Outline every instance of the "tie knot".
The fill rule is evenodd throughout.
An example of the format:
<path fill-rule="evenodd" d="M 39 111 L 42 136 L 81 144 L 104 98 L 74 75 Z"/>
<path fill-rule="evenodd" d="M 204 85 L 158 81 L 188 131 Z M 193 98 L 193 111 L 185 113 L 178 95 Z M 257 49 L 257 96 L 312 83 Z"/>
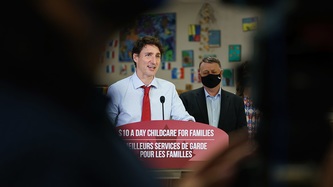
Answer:
<path fill-rule="evenodd" d="M 152 86 L 148 86 L 142 85 L 144 86 L 140 86 L 144 89 L 144 93 L 147 94 L 148 94 L 151 87 Z"/>

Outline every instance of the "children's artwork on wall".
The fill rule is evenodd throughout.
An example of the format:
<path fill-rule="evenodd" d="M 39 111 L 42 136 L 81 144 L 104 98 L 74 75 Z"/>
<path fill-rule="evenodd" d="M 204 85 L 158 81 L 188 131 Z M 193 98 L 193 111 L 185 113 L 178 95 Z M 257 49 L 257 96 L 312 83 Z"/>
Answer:
<path fill-rule="evenodd" d="M 193 67 L 194 65 L 194 51 L 192 50 L 183 50 L 182 53 L 182 67 Z"/>
<path fill-rule="evenodd" d="M 243 18 L 242 21 L 242 27 L 243 31 L 249 31 L 256 30 L 257 28 L 258 17 L 251 17 L 249 18 Z"/>
<path fill-rule="evenodd" d="M 211 4 L 207 2 L 204 2 L 198 13 L 198 23 L 200 24 L 201 28 L 200 44 L 199 51 L 206 52 L 210 52 L 211 50 L 209 43 L 209 30 L 213 30 L 210 28 L 216 28 L 217 26 L 217 21 L 214 8 L 212 7 L 215 7 Z M 200 58 L 202 55 L 198 57 Z"/>
<path fill-rule="evenodd" d="M 172 69 L 171 74 L 172 72 L 171 77 L 173 79 L 184 79 L 184 69 L 183 67 L 179 68 L 176 68 L 176 67 Z"/>
<path fill-rule="evenodd" d="M 229 45 L 229 62 L 240 62 L 241 60 L 241 45 L 237 45 L 239 44 L 235 45 Z"/>
<path fill-rule="evenodd" d="M 120 30 L 119 35 L 120 40 L 119 41 L 119 62 L 132 62 L 131 53 L 134 43 L 137 39 L 147 35 L 158 37 L 164 47 L 164 53 L 162 61 L 175 61 L 176 57 L 176 45 L 175 47 L 176 39 L 176 13 L 164 13 L 160 14 L 146 14 L 142 15 L 137 19 L 135 20 L 134 25 L 131 25 Z"/>
<path fill-rule="evenodd" d="M 114 60 L 115 56 L 115 50 L 118 46 L 117 47 L 118 43 L 118 40 L 116 39 L 112 39 L 108 41 L 107 45 L 105 45 L 103 51 L 105 52 L 105 56 L 103 56 L 101 57 L 101 61 L 102 63 L 106 61 Z"/>
<path fill-rule="evenodd" d="M 122 64 L 120 67 L 120 75 L 127 75 L 127 65 L 126 64 Z"/>
<path fill-rule="evenodd" d="M 117 39 L 113 39 L 108 42 L 108 46 L 110 50 L 107 58 L 109 58 L 114 59 L 115 57 L 115 50 L 118 46 L 118 41 Z"/>
<path fill-rule="evenodd" d="M 113 65 L 108 64 L 107 66 L 106 64 L 106 73 L 114 73 L 114 70 L 115 66 Z"/>
<path fill-rule="evenodd" d="M 221 45 L 221 31 L 219 30 L 209 30 L 208 33 L 208 38 L 209 36 L 208 41 L 209 39 L 208 43 L 210 48 L 214 48 L 222 46 Z"/>
<path fill-rule="evenodd" d="M 111 51 L 110 53 L 110 51 L 106 51 L 106 59 L 110 59 L 111 54 L 110 56 Z"/>
<path fill-rule="evenodd" d="M 222 86 L 234 86 L 234 69 L 225 69 L 223 70 L 222 81 Z"/>
<path fill-rule="evenodd" d="M 111 71 L 111 67 L 112 66 L 108 65 L 106 67 L 106 73 L 110 73 Z"/>
<path fill-rule="evenodd" d="M 199 76 L 198 69 L 194 68 L 192 68 L 191 71 L 191 83 L 201 83 L 200 79 L 199 81 Z"/>
<path fill-rule="evenodd" d="M 199 42 L 200 40 L 201 29 L 201 25 L 197 24 L 190 24 L 188 28 L 188 35 L 189 41 L 192 41 Z"/>
<path fill-rule="evenodd" d="M 169 62 L 162 62 L 162 66 L 161 69 L 164 70 L 171 70 L 171 63 Z"/>

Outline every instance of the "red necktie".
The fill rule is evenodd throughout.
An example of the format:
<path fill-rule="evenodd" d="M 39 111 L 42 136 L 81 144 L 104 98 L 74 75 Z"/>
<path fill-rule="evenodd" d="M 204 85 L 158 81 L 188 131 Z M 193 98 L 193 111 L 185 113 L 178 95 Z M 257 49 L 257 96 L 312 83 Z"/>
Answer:
<path fill-rule="evenodd" d="M 142 109 L 142 114 L 141 121 L 150 121 L 151 119 L 150 101 L 149 97 L 150 85 L 149 87 L 145 86 L 142 86 L 143 90 L 144 88 L 144 93 Z"/>

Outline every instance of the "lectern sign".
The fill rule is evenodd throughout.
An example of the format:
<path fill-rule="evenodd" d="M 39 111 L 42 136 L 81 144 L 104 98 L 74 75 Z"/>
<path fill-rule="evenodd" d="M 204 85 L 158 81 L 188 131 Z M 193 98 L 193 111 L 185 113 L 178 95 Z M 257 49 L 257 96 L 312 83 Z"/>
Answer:
<path fill-rule="evenodd" d="M 206 124 L 195 122 L 172 120 L 156 120 L 154 121 L 149 121 L 133 123 L 117 127 L 118 134 L 125 140 L 129 148 L 133 150 L 140 160 L 144 161 L 151 167 L 155 169 L 186 169 L 192 163 L 203 161 L 211 154 L 218 149 L 219 150 L 226 148 L 229 142 L 228 136 L 224 131 Z"/>

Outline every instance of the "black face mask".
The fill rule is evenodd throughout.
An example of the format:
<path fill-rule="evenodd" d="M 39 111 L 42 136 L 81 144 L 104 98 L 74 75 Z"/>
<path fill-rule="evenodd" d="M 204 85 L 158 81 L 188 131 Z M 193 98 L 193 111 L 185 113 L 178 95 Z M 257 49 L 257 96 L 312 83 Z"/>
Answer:
<path fill-rule="evenodd" d="M 201 77 L 201 78 L 203 85 L 209 88 L 213 88 L 217 86 L 221 81 L 221 79 L 220 74 L 214 75 L 216 74 L 210 74 L 204 77 Z"/>

